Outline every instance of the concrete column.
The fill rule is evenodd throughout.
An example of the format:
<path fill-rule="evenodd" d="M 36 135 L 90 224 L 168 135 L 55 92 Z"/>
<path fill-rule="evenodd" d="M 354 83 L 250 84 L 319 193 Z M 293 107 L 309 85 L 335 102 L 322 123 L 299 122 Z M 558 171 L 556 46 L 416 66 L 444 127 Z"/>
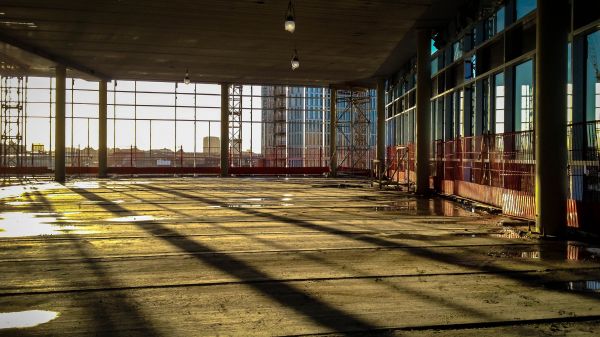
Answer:
<path fill-rule="evenodd" d="M 66 103 L 65 99 L 66 89 L 66 68 L 63 66 L 57 66 L 56 69 L 55 112 L 55 156 L 54 160 L 55 162 L 55 180 L 58 182 L 65 182 L 65 117 Z"/>
<path fill-rule="evenodd" d="M 102 79 L 99 83 L 99 147 L 98 151 L 99 173 L 98 173 L 101 178 L 107 177 L 107 81 Z"/>
<path fill-rule="evenodd" d="M 417 33 L 417 69 L 416 92 L 416 192 L 419 194 L 425 194 L 429 192 L 430 160 L 430 150 L 431 142 L 430 131 L 431 126 L 430 121 L 431 73 L 430 48 L 431 39 L 429 30 L 419 30 Z"/>
<path fill-rule="evenodd" d="M 535 140 L 535 185 L 536 227 L 539 232 L 545 235 L 560 235 L 566 230 L 567 170 L 566 102 L 567 64 L 568 18 L 569 9 L 568 0 L 537 0 L 537 15 L 535 75 L 535 118 L 534 122 Z"/>
<path fill-rule="evenodd" d="M 330 158 L 330 177 L 337 177 L 337 113 L 337 91 L 335 88 L 331 88 L 330 101 L 330 142 L 329 146 Z"/>
<path fill-rule="evenodd" d="M 229 167 L 229 88 L 230 84 L 221 84 L 221 136 L 220 157 L 221 161 L 220 165 L 221 169 L 221 176 L 224 177 L 229 175 L 228 169 Z"/>
<path fill-rule="evenodd" d="M 379 172 L 383 174 L 385 167 L 385 157 L 386 153 L 385 146 L 385 81 L 379 80 L 377 84 L 377 102 L 376 106 L 377 110 L 377 138 L 376 159 L 379 160 Z"/>

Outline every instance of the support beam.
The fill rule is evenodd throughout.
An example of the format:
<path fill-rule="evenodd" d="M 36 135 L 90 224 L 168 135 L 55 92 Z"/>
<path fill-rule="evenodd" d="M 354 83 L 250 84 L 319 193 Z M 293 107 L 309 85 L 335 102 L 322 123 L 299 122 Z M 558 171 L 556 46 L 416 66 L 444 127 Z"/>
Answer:
<path fill-rule="evenodd" d="M 331 87 L 330 92 L 330 137 L 329 141 L 330 165 L 330 177 L 337 177 L 337 166 L 338 168 L 337 159 L 337 89 Z"/>
<path fill-rule="evenodd" d="M 562 235 L 566 229 L 567 173 L 566 99 L 568 22 L 569 5 L 567 0 L 537 0 L 537 20 L 536 43 L 537 47 L 535 67 L 535 120 L 534 124 L 535 132 L 535 187 L 536 227 L 539 232 L 545 235 Z"/>
<path fill-rule="evenodd" d="M 54 155 L 55 169 L 55 180 L 58 182 L 65 182 L 65 117 L 66 103 L 65 99 L 66 91 L 66 68 L 63 66 L 57 66 L 56 69 L 55 113 L 55 151 Z"/>
<path fill-rule="evenodd" d="M 416 152 L 415 156 L 416 162 L 416 192 L 419 194 L 427 194 L 429 190 L 430 162 L 430 148 L 431 144 L 430 129 L 430 107 L 431 85 L 430 43 L 431 39 L 429 30 L 419 30 L 417 33 L 417 69 L 416 92 Z"/>
<path fill-rule="evenodd" d="M 107 81 L 102 79 L 99 83 L 99 148 L 98 153 L 99 173 L 99 177 L 103 178 L 107 176 Z"/>
<path fill-rule="evenodd" d="M 225 177 L 229 175 L 228 169 L 229 167 L 229 84 L 221 84 L 221 131 L 220 162 L 221 176 Z"/>
<path fill-rule="evenodd" d="M 385 81 L 380 79 L 377 83 L 376 101 L 377 115 L 377 139 L 376 158 L 379 162 L 379 167 L 374 169 L 377 169 L 378 174 L 383 174 L 386 165 L 385 160 Z"/>

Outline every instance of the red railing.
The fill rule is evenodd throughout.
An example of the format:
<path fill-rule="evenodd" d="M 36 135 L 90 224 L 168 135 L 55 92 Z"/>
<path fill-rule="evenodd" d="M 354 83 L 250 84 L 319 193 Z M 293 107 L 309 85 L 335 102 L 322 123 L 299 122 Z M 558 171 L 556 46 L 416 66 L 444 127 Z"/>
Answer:
<path fill-rule="evenodd" d="M 432 168 L 431 175 L 439 180 L 465 181 L 478 184 L 510 189 L 530 193 L 534 192 L 534 146 L 533 132 L 529 131 L 498 134 L 491 134 L 469 137 L 463 137 L 445 142 L 437 141 L 433 143 Z"/>

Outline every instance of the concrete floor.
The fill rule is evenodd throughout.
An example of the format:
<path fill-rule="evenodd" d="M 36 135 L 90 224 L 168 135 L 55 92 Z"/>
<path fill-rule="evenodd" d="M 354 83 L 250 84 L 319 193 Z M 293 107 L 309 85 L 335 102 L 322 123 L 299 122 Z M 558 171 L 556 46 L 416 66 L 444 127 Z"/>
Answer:
<path fill-rule="evenodd" d="M 155 178 L 151 179 L 82 180 L 62 185 L 48 183 L 0 188 L 0 327 L 41 324 L 33 327 L 0 329 L 0 336 L 194 336 L 349 335 L 420 336 L 510 335 L 599 336 L 600 327 L 600 276 L 600 249 L 579 242 L 545 241 L 519 235 L 497 224 L 505 218 L 469 212 L 456 204 L 440 199 L 419 199 L 402 192 L 373 190 L 362 182 L 323 179 Z"/>

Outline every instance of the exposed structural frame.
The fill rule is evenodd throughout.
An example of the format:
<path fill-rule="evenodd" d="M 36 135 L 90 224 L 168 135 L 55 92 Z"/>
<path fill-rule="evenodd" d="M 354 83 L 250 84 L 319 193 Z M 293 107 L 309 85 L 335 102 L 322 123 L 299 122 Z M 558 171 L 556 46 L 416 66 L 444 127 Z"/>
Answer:
<path fill-rule="evenodd" d="M 285 86 L 274 86 L 274 105 L 273 128 L 274 129 L 273 136 L 274 137 L 273 142 L 274 153 L 275 167 L 287 167 L 287 109 L 286 102 L 287 98 Z"/>
<path fill-rule="evenodd" d="M 1 166 L 5 168 L 18 167 L 22 167 L 26 144 L 25 133 L 25 124 L 26 114 L 25 105 L 27 98 L 27 77 L 0 77 L 0 84 L 0 156 Z"/>
<path fill-rule="evenodd" d="M 230 151 L 229 155 L 230 157 L 229 164 L 233 167 L 241 167 L 243 162 L 242 154 L 243 156 L 242 149 L 242 94 L 243 86 L 238 84 L 233 84 L 229 86 L 229 145 Z"/>
<path fill-rule="evenodd" d="M 338 144 L 337 149 L 338 160 L 337 161 L 338 167 L 346 168 L 351 173 L 356 173 L 369 169 L 369 126 L 371 122 L 368 115 L 368 112 L 371 99 L 368 89 L 353 89 L 351 90 L 338 90 L 336 104 L 338 108 L 335 116 L 338 134 L 340 135 L 337 140 Z"/>

